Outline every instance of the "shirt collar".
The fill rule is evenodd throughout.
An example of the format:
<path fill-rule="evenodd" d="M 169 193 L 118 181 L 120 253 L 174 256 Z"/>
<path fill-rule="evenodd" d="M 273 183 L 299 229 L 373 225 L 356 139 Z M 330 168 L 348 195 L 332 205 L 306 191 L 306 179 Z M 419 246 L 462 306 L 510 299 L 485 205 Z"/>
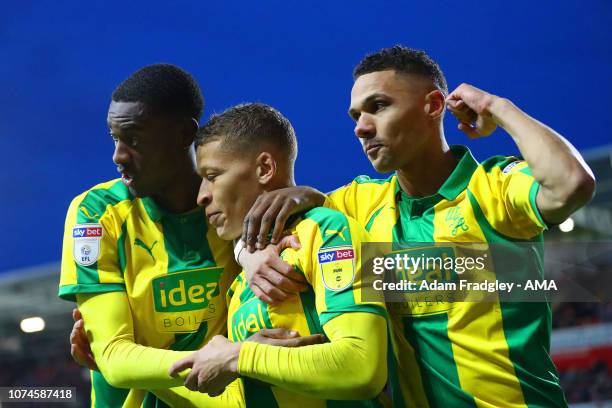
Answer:
<path fill-rule="evenodd" d="M 452 173 L 443 184 L 437 192 L 446 199 L 450 201 L 454 200 L 462 191 L 466 189 L 473 174 L 479 164 L 473 156 L 470 150 L 466 146 L 458 145 L 454 145 L 450 147 L 451 151 L 458 160 L 458 163 Z"/>
<path fill-rule="evenodd" d="M 202 207 L 197 207 L 187 212 L 178 214 L 170 212 L 166 210 L 157 204 L 153 198 L 149 197 L 143 197 L 141 200 L 146 211 L 151 221 L 156 222 L 160 221 L 164 218 L 168 217 L 172 219 L 184 220 L 184 222 L 200 217 L 203 211 Z"/>
<path fill-rule="evenodd" d="M 423 204 L 432 201 L 434 205 L 441 198 L 451 201 L 455 199 L 462 191 L 466 189 L 473 174 L 479 164 L 473 156 L 471 152 L 466 146 L 458 145 L 453 145 L 449 148 L 458 161 L 456 166 L 450 175 L 442 185 L 436 194 L 426 197 L 411 197 L 401 190 L 398 179 L 396 183 L 396 199 L 404 198 L 405 199 L 422 201 Z"/>

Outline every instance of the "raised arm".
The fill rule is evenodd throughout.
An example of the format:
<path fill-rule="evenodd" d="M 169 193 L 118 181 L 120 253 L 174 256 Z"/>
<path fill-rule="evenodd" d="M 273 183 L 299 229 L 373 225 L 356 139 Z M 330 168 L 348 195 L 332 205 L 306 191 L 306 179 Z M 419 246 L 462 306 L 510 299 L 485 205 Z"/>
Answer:
<path fill-rule="evenodd" d="M 448 96 L 447 103 L 450 111 L 459 121 L 459 129 L 472 138 L 487 136 L 495 130 L 496 126 L 500 126 L 512 137 L 540 186 L 536 199 L 537 207 L 546 222 L 552 224 L 561 223 L 575 211 L 586 204 L 592 197 L 595 187 L 595 179 L 593 173 L 576 149 L 562 136 L 554 130 L 526 114 L 509 100 L 486 92 L 467 84 L 462 84 Z"/>

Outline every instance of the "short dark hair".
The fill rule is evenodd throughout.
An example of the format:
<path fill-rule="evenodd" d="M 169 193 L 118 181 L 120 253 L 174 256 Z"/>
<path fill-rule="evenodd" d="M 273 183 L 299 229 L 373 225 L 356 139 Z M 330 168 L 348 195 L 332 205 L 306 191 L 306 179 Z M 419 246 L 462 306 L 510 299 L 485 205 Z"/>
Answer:
<path fill-rule="evenodd" d="M 430 79 L 434 84 L 444 95 L 448 95 L 448 88 L 444 74 L 437 63 L 427 55 L 424 51 L 410 48 L 398 45 L 389 48 L 385 48 L 375 53 L 366 55 L 357 65 L 354 69 L 353 76 L 354 81 L 361 76 L 369 73 L 387 70 L 394 70 L 401 73 L 419 75 Z"/>
<path fill-rule="evenodd" d="M 212 141 L 220 140 L 228 148 L 238 151 L 247 151 L 262 147 L 266 143 L 281 149 L 291 161 L 295 160 L 297 153 L 297 143 L 295 133 L 290 121 L 277 110 L 268 105 L 260 103 L 246 103 L 231 107 L 219 114 L 215 114 L 198 130 L 195 143 L 197 147 Z"/>
<path fill-rule="evenodd" d="M 155 112 L 170 115 L 184 115 L 199 120 L 203 112 L 204 100 L 200 89 L 194 78 L 186 71 L 174 65 L 161 63 L 146 66 L 133 73 L 116 87 L 112 94 L 112 100 L 116 102 L 141 102 L 145 104 Z"/>

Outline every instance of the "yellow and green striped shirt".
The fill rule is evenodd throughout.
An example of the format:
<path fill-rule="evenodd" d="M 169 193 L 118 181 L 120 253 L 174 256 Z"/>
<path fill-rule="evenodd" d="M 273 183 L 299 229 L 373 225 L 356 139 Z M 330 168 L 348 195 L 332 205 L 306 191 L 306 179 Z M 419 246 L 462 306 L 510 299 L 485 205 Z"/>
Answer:
<path fill-rule="evenodd" d="M 197 350 L 214 335 L 226 333 L 227 307 L 224 296 L 239 270 L 234 261 L 231 243 L 219 239 L 207 223 L 204 211 L 200 208 L 183 214 L 174 214 L 164 211 L 150 198 L 134 198 L 120 180 L 113 180 L 96 186 L 76 197 L 70 205 L 65 223 L 59 296 L 65 300 L 76 301 L 76 295 L 120 291 L 127 292 L 133 316 L 135 343 L 161 349 L 184 350 Z M 145 406 L 155 398 L 143 390 L 128 390 L 111 387 L 99 372 L 93 371 L 92 376 L 92 406 L 100 407 L 140 406 L 145 400 Z"/>
<path fill-rule="evenodd" d="M 549 303 L 503 302 L 457 302 L 441 300 L 388 305 L 391 321 L 395 366 L 390 375 L 395 407 L 561 407 L 567 405 L 550 355 L 551 311 Z M 545 224 L 538 211 L 535 200 L 539 186 L 525 162 L 515 157 L 495 156 L 479 164 L 465 146 L 452 146 L 452 150 L 458 160 L 458 165 L 436 194 L 421 198 L 409 197 L 399 186 L 396 174 L 381 181 L 362 176 L 330 194 L 325 205 L 343 212 L 364 225 L 376 242 L 408 243 L 413 242 L 430 243 L 439 242 L 492 243 L 541 242 Z M 515 263 L 512 268 L 522 268 L 521 263 Z"/>
<path fill-rule="evenodd" d="M 285 249 L 281 255 L 283 259 L 304 275 L 311 286 L 309 290 L 278 304 L 268 305 L 255 296 L 247 283 L 243 272 L 235 280 L 228 293 L 228 332 L 231 341 L 243 341 L 263 328 L 284 328 L 297 331 L 303 336 L 319 333 L 324 334 L 323 325 L 340 314 L 354 312 L 367 312 L 386 316 L 384 305 L 380 303 L 361 301 L 361 273 L 360 268 L 362 257 L 361 243 L 367 241 L 368 237 L 363 227 L 339 212 L 320 206 L 307 212 L 288 230 L 299 237 L 301 245 L 299 250 Z M 305 396 L 243 377 L 245 396 L 247 407 L 374 407 L 379 405 L 374 401 L 334 401 L 318 399 L 314 396 Z"/>

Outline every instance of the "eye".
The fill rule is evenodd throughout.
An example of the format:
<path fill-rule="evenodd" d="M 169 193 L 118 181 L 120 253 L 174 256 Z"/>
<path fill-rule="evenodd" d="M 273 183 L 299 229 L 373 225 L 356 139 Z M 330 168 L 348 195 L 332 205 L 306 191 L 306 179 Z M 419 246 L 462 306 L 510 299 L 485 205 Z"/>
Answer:
<path fill-rule="evenodd" d="M 214 174 L 210 173 L 212 174 L 208 174 L 207 173 L 206 178 L 209 182 L 213 182 L 217 176 L 218 175 Z"/>
<path fill-rule="evenodd" d="M 383 109 L 387 106 L 387 103 L 383 101 L 377 101 L 374 103 L 375 111 L 379 111 Z"/>

